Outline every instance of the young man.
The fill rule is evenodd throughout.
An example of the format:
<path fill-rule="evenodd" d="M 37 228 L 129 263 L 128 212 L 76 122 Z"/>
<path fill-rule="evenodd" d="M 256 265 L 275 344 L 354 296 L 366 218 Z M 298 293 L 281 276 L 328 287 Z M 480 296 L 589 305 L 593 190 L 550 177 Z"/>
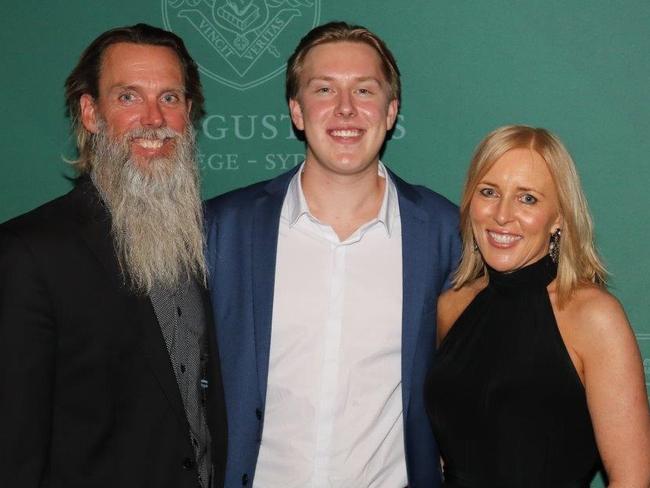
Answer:
<path fill-rule="evenodd" d="M 438 454 L 422 401 L 423 380 L 434 353 L 436 302 L 458 260 L 457 207 L 435 193 L 403 182 L 379 161 L 380 150 L 398 115 L 401 82 L 395 60 L 383 41 L 366 29 L 339 22 L 317 27 L 304 37 L 287 64 L 287 97 L 292 120 L 306 139 L 306 158 L 301 167 L 268 181 L 221 196 L 207 203 L 208 260 L 227 405 L 229 436 L 226 486 L 290 487 L 436 487 L 439 482 Z"/>
<path fill-rule="evenodd" d="M 222 486 L 226 430 L 222 388 L 205 281 L 202 214 L 194 155 L 194 137 L 191 125 L 202 115 L 203 99 L 197 67 L 178 36 L 156 28 L 140 24 L 106 31 L 90 44 L 66 82 L 66 102 L 79 143 L 78 178 L 72 192 L 0 226 L 0 485 L 5 488 L 62 487 L 179 488 Z"/>

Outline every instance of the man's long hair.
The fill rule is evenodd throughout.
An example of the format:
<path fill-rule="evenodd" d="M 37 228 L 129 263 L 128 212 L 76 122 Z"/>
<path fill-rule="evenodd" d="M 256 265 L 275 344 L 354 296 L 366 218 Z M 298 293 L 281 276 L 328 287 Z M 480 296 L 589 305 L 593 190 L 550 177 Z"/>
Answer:
<path fill-rule="evenodd" d="M 81 122 L 80 97 L 87 93 L 97 101 L 99 94 L 99 80 L 102 61 L 107 48 L 116 43 L 127 43 L 168 47 L 175 52 L 179 60 L 183 77 L 186 99 L 191 101 L 190 121 L 196 125 L 204 114 L 204 98 L 197 65 L 190 55 L 181 38 L 171 32 L 141 23 L 136 25 L 115 28 L 101 34 L 84 50 L 77 64 L 66 80 L 65 85 L 65 100 L 67 113 L 71 121 L 72 130 L 76 136 L 78 159 L 73 162 L 78 173 L 83 174 L 90 172 L 91 156 L 91 133 L 87 131 Z"/>

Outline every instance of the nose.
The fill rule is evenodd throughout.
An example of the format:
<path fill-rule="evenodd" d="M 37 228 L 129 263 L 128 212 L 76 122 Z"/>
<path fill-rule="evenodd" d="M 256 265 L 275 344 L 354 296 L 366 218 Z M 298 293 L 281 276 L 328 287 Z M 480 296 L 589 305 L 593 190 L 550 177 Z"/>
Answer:
<path fill-rule="evenodd" d="M 141 124 L 143 127 L 156 128 L 162 127 L 164 123 L 164 116 L 158 103 L 158 100 L 147 100 L 144 105 L 143 112 L 141 116 Z"/>
<path fill-rule="evenodd" d="M 513 216 L 513 206 L 511 202 L 504 198 L 501 198 L 498 203 L 495 210 L 494 219 L 497 224 L 501 226 L 505 225 L 512 220 Z"/>
<path fill-rule="evenodd" d="M 341 91 L 337 98 L 336 115 L 340 117 L 352 117 L 356 114 L 356 110 L 354 104 L 351 94 L 345 91 Z"/>

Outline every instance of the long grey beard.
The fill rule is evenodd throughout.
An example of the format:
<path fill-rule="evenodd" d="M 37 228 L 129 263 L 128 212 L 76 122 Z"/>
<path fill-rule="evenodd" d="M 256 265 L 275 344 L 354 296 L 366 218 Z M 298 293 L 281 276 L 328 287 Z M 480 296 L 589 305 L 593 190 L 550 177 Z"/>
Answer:
<path fill-rule="evenodd" d="M 152 129 L 136 129 L 116 139 L 109 135 L 103 124 L 98 134 L 93 137 L 93 155 L 91 159 L 91 178 L 110 212 L 112 220 L 112 237 L 124 280 L 137 293 L 149 294 L 154 285 L 173 290 L 193 277 L 205 284 L 206 270 L 204 255 L 203 220 L 196 164 L 194 160 L 195 148 L 193 131 L 190 125 L 182 135 L 168 128 Z M 131 158 L 129 140 L 134 137 L 151 138 L 176 137 L 176 142 L 173 154 L 167 158 L 157 158 L 148 162 L 144 168 L 139 168 Z"/>

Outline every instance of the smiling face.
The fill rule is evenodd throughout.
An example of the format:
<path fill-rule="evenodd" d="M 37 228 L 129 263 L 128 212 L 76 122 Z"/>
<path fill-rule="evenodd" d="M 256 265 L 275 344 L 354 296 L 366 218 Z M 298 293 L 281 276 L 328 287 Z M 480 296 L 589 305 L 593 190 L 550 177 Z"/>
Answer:
<path fill-rule="evenodd" d="M 517 148 L 507 152 L 497 160 L 480 180 L 471 199 L 469 215 L 474 236 L 485 263 L 496 270 L 503 272 L 513 271 L 535 262 L 547 254 L 550 236 L 561 224 L 557 192 L 552 177 L 544 160 L 536 151 L 526 148 Z"/>
<path fill-rule="evenodd" d="M 297 97 L 289 101 L 292 120 L 298 129 L 304 131 L 307 144 L 306 164 L 316 164 L 329 172 L 339 174 L 357 174 L 377 164 L 380 150 L 386 136 L 386 132 L 391 129 L 396 119 L 398 108 L 397 100 L 390 100 L 390 86 L 383 73 L 378 53 L 368 44 L 357 42 L 332 42 L 315 46 L 306 55 L 300 77 L 300 86 Z"/>
<path fill-rule="evenodd" d="M 177 140 L 166 131 L 155 133 L 155 129 L 169 129 L 181 135 L 187 125 L 191 102 L 186 100 L 181 65 L 177 56 L 172 49 L 161 46 L 126 43 L 117 43 L 108 47 L 102 59 L 99 81 L 99 94 L 96 100 L 86 93 L 80 98 L 82 124 L 90 133 L 98 133 L 104 123 L 110 137 L 116 139 L 127 138 L 130 148 L 131 156 L 139 167 L 146 167 L 153 159 L 171 155 Z"/>

